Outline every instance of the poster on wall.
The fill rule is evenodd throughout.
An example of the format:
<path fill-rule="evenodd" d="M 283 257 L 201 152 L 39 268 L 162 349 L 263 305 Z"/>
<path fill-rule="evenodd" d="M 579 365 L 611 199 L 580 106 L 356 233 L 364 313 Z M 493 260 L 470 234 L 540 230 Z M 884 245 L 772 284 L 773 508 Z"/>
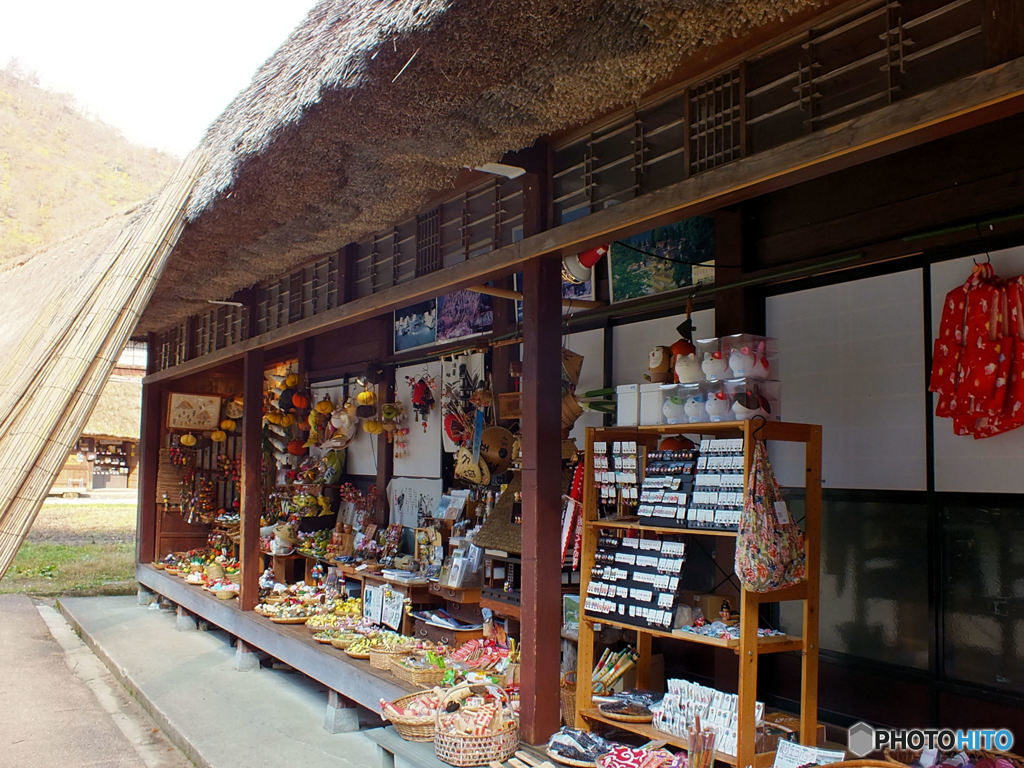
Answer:
<path fill-rule="evenodd" d="M 422 527 L 423 520 L 433 515 L 439 504 L 443 491 L 441 478 L 432 479 L 401 477 L 394 477 L 388 484 L 387 488 L 390 511 L 390 521 L 411 528 Z"/>
<path fill-rule="evenodd" d="M 608 260 L 611 302 L 619 302 L 672 290 L 692 284 L 694 265 L 714 259 L 715 239 L 714 220 L 707 216 L 699 216 L 651 230 L 635 236 L 616 241 L 611 244 Z"/>
<path fill-rule="evenodd" d="M 455 355 L 441 359 L 442 376 L 441 397 L 442 443 L 445 452 L 454 453 L 458 447 L 457 441 L 465 431 L 464 423 L 472 418 L 474 408 L 470 402 L 472 394 L 485 383 L 485 354 L 480 352 Z"/>
<path fill-rule="evenodd" d="M 590 278 L 580 283 L 575 283 L 563 280 L 562 287 L 562 299 L 595 300 L 595 282 L 594 267 L 590 271 Z M 514 275 L 514 289 L 521 293 L 523 289 L 523 277 L 521 272 Z M 516 301 L 517 320 L 521 325 L 523 321 L 523 301 Z M 563 306 L 563 315 L 575 311 L 570 307 Z"/>
<path fill-rule="evenodd" d="M 432 299 L 403 308 L 394 311 L 394 352 L 401 352 L 433 344 L 437 341 L 437 300 Z"/>
<path fill-rule="evenodd" d="M 403 476 L 436 478 L 441 475 L 441 439 L 443 419 L 440 402 L 441 364 L 438 360 L 432 362 L 402 367 L 395 369 L 395 397 L 402 407 L 406 433 L 394 438 L 402 443 L 399 450 L 394 450 L 394 474 Z"/>
<path fill-rule="evenodd" d="M 438 342 L 458 339 L 491 331 L 493 323 L 493 302 L 492 297 L 469 290 L 463 290 L 437 298 L 437 329 L 436 338 Z"/>

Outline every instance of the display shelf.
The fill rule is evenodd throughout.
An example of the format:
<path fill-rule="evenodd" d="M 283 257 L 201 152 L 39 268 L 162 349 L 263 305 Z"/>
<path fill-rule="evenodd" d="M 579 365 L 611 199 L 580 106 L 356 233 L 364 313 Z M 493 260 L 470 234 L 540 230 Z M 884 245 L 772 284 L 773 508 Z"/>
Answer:
<path fill-rule="evenodd" d="M 649 635 L 698 644 L 731 649 L 738 651 L 740 643 L 739 638 L 723 638 L 711 637 L 678 630 L 670 632 L 637 626 L 629 623 L 600 618 L 583 614 L 581 619 L 592 624 L 606 625 L 626 630 L 638 631 Z M 758 637 L 758 654 L 775 653 L 789 651 L 801 650 L 803 646 L 802 638 L 788 635 L 771 637 Z"/>
<path fill-rule="evenodd" d="M 626 427 L 588 428 L 586 438 L 586 478 L 583 503 L 583 535 L 580 590 L 582 607 L 578 647 L 578 669 L 594 668 L 595 623 L 637 632 L 637 686 L 642 688 L 650 685 L 651 640 L 655 637 L 733 650 L 737 654 L 739 667 L 737 757 L 719 754 L 715 758 L 731 765 L 760 767 L 771 763 L 771 753 L 755 755 L 756 731 L 755 714 L 758 660 L 763 654 L 790 651 L 801 652 L 801 743 L 814 745 L 817 729 L 818 645 L 818 612 L 821 512 L 821 426 L 780 422 L 733 421 L 712 423 Z M 635 441 L 642 475 L 645 452 L 656 449 L 661 436 L 682 434 L 729 438 L 743 437 L 743 489 L 748 487 L 755 439 L 802 443 L 805 450 L 805 504 L 804 533 L 807 581 L 798 585 L 766 593 L 739 590 L 740 637 L 736 639 L 714 638 L 664 629 L 650 629 L 586 613 L 585 602 L 594 568 L 601 531 L 646 531 L 648 536 L 709 535 L 736 541 L 736 531 L 640 525 L 640 518 L 625 515 L 620 504 L 619 517 L 598 520 L 598 491 L 595 480 L 594 442 Z M 803 629 L 801 637 L 758 638 L 757 631 L 761 604 L 803 600 Z M 605 717 L 591 707 L 593 690 L 587 675 L 577 687 L 577 727 L 588 728 L 598 722 L 685 747 L 685 739 L 674 738 L 647 725 L 625 724 Z"/>
<path fill-rule="evenodd" d="M 640 518 L 615 518 L 617 519 L 594 520 L 585 522 L 586 527 L 593 528 L 601 528 L 646 531 L 663 534 L 688 534 L 733 537 L 737 536 L 737 531 L 719 529 L 687 528 L 664 526 L 651 526 L 639 523 Z"/>
<path fill-rule="evenodd" d="M 612 727 L 640 735 L 652 741 L 665 743 L 682 750 L 688 750 L 688 739 L 674 735 L 658 729 L 649 723 L 630 723 L 610 718 L 602 714 L 597 708 L 591 707 L 579 710 L 579 716 L 586 720 L 599 722 Z M 775 753 L 771 752 L 755 753 L 752 763 L 746 764 L 758 768 L 765 768 L 773 763 Z M 739 765 L 739 757 L 716 751 L 714 760 L 734 766 Z"/>

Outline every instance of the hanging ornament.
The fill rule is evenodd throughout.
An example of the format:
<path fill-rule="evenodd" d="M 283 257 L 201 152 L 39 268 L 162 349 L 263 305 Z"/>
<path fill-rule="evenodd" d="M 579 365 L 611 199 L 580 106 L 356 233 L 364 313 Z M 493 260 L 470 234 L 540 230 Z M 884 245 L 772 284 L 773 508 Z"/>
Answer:
<path fill-rule="evenodd" d="M 435 405 L 435 394 L 437 390 L 437 383 L 435 377 L 426 374 L 418 378 L 406 376 L 406 380 L 411 389 L 411 401 L 414 412 L 418 421 L 422 423 L 423 431 L 427 433 L 429 416 Z"/>

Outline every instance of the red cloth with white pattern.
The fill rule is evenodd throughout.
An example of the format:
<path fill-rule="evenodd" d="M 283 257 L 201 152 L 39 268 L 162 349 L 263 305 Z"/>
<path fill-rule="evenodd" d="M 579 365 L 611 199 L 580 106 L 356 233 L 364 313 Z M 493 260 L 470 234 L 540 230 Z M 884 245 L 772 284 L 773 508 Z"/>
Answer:
<path fill-rule="evenodd" d="M 1021 301 L 1024 296 L 1024 275 L 1005 282 L 997 278 L 989 263 L 975 266 L 967 282 L 946 294 L 937 337 L 934 343 L 929 389 L 937 395 L 935 408 L 937 416 L 953 418 L 954 433 L 979 438 L 992 436 L 1024 424 L 1024 311 Z"/>

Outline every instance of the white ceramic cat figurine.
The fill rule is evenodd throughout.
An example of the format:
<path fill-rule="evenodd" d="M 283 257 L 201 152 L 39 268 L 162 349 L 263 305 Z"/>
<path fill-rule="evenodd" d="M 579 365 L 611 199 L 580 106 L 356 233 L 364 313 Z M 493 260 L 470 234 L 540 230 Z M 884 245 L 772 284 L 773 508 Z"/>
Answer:
<path fill-rule="evenodd" d="M 728 360 L 728 366 L 731 370 L 734 377 L 741 378 L 752 376 L 757 360 L 752 350 L 748 347 L 744 346 L 739 348 L 732 348 Z"/>
<path fill-rule="evenodd" d="M 755 363 L 750 372 L 746 375 L 753 378 L 766 379 L 770 378 L 770 362 L 766 355 L 765 342 L 760 341 L 754 351 Z"/>
<path fill-rule="evenodd" d="M 707 413 L 705 407 L 705 398 L 700 394 L 688 396 L 684 404 L 684 409 L 687 420 L 690 423 L 706 422 L 708 419 Z"/>
<path fill-rule="evenodd" d="M 709 396 L 706 406 L 706 410 L 710 421 L 714 422 L 721 421 L 727 417 L 730 412 L 728 397 L 724 392 L 719 392 Z"/>
<path fill-rule="evenodd" d="M 705 353 L 703 362 L 700 366 L 705 377 L 708 381 L 713 381 L 726 378 L 728 368 L 720 350 L 713 353 Z"/>
<path fill-rule="evenodd" d="M 676 378 L 678 383 L 689 383 L 702 381 L 704 377 L 701 366 L 696 359 L 696 354 L 692 352 L 688 354 L 680 354 L 675 356 L 674 367 Z"/>
<path fill-rule="evenodd" d="M 685 408 L 682 398 L 677 392 L 665 398 L 662 409 L 665 424 L 676 424 L 685 423 L 687 414 Z"/>

